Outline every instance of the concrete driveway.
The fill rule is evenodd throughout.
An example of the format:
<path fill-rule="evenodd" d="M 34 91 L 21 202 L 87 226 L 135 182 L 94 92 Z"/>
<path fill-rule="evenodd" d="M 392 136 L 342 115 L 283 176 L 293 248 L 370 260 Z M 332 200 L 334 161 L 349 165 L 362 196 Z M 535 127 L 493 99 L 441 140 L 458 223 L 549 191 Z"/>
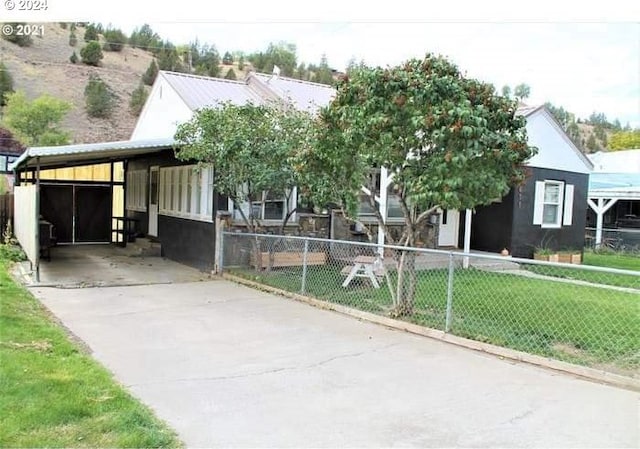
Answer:
<path fill-rule="evenodd" d="M 630 447 L 639 447 L 639 394 L 582 380 L 528 365 L 514 363 L 440 342 L 385 328 L 223 281 L 161 285 L 73 289 L 31 287 L 32 292 L 90 347 L 95 358 L 107 366 L 124 385 L 174 428 L 189 447 Z"/>

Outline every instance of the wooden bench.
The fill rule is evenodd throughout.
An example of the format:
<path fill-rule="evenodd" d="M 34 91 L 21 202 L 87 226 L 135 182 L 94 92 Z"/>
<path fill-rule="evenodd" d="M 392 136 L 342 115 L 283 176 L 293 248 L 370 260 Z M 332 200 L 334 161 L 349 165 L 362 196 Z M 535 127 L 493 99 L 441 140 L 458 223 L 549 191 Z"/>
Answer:
<path fill-rule="evenodd" d="M 302 266 L 304 262 L 304 252 L 272 252 L 273 260 L 272 267 L 281 267 Z M 307 254 L 306 261 L 307 265 L 322 265 L 326 264 L 327 258 L 325 252 L 308 252 Z M 261 252 L 261 269 L 266 269 L 269 265 L 269 252 Z M 251 266 L 256 267 L 257 263 L 253 254 L 252 253 L 250 262 Z"/>

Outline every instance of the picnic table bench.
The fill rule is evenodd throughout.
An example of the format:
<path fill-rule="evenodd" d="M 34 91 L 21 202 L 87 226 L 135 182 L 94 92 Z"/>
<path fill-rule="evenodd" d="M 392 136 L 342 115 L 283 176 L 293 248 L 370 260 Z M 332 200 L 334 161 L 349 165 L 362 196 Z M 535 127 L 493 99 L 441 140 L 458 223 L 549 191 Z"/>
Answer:
<path fill-rule="evenodd" d="M 381 288 L 378 279 L 384 276 L 384 267 L 379 257 L 373 256 L 357 256 L 354 260 L 353 265 L 346 265 L 340 273 L 347 276 L 341 286 L 345 288 L 350 284 L 353 279 L 357 277 L 364 278 L 368 278 L 376 289 Z"/>

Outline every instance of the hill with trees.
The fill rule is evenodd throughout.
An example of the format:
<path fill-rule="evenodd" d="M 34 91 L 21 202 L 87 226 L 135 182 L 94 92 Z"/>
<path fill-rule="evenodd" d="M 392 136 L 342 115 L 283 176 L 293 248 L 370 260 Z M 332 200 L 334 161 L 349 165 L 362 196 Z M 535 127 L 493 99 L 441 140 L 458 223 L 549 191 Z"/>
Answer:
<path fill-rule="evenodd" d="M 250 70 L 271 73 L 276 65 L 280 68 L 281 75 L 330 84 L 334 82 L 334 74 L 324 57 L 319 64 L 306 64 L 298 60 L 295 45 L 283 42 L 269 44 L 265 50 L 248 54 L 230 50 L 222 52 L 213 44 L 200 42 L 195 38 L 190 44 L 178 45 L 163 38 L 148 25 L 140 25 L 128 37 L 122 30 L 97 23 L 46 23 L 40 36 L 22 39 L 18 36 L 4 36 L 0 41 L 0 107 L 4 106 L 6 96 L 13 91 L 24 92 L 25 101 L 32 101 L 44 95 L 69 103 L 70 107 L 59 127 L 69 132 L 71 143 L 85 143 L 129 139 L 141 109 L 159 70 L 166 70 L 231 79 L 243 79 Z"/>

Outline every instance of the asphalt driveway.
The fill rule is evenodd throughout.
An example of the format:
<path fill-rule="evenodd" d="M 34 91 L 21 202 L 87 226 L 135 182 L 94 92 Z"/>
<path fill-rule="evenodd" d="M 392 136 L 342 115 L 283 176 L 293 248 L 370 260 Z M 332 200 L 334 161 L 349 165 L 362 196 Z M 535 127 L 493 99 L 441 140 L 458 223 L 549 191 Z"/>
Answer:
<path fill-rule="evenodd" d="M 392 330 L 221 280 L 205 282 L 162 285 L 66 289 L 32 286 L 31 291 L 92 349 L 94 355 L 136 396 L 149 405 L 178 432 L 189 447 L 471 447 L 639 447 L 639 393 L 598 384 L 532 366 L 510 362 L 445 343 Z"/>

